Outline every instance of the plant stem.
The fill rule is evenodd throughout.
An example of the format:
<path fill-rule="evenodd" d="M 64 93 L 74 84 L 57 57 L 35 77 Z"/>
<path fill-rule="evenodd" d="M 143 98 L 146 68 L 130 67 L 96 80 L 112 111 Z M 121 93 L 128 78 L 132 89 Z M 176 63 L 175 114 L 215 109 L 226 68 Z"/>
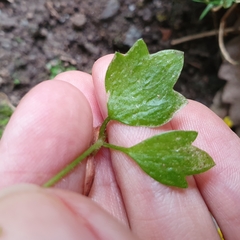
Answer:
<path fill-rule="evenodd" d="M 80 162 L 90 155 L 95 155 L 99 149 L 103 146 L 104 142 L 106 139 L 106 128 L 108 123 L 111 119 L 108 117 L 107 117 L 102 124 L 99 131 L 99 135 L 97 141 L 92 145 L 82 154 L 76 159 L 68 165 L 53 177 L 48 181 L 41 186 L 46 187 L 50 187 L 52 186 L 73 170 Z"/>
<path fill-rule="evenodd" d="M 99 139 L 103 139 L 104 142 L 106 138 L 106 129 L 107 125 L 111 119 L 108 117 L 107 117 L 102 124 L 99 131 Z"/>
<path fill-rule="evenodd" d="M 101 139 L 99 139 L 91 146 L 82 154 L 76 159 L 68 165 L 57 174 L 44 184 L 41 186 L 46 187 L 50 187 L 52 186 L 60 180 L 71 171 L 83 160 L 91 154 L 102 147 L 103 145 L 103 140 Z"/>
<path fill-rule="evenodd" d="M 120 151 L 126 153 L 128 148 L 123 147 L 115 145 L 114 145 L 104 142 L 103 145 L 103 147 L 109 148 Z"/>

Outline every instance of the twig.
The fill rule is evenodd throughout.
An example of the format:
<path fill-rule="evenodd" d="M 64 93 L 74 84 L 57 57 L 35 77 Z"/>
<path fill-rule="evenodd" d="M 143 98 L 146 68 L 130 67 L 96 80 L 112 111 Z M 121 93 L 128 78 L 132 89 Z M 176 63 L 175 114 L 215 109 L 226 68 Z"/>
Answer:
<path fill-rule="evenodd" d="M 8 97 L 5 93 L 1 92 L 0 93 L 0 105 L 4 104 L 11 108 L 12 112 L 13 111 L 17 108 L 14 106 L 13 106 Z"/>
<path fill-rule="evenodd" d="M 230 63 L 233 65 L 237 65 L 240 64 L 240 62 L 233 59 L 232 59 L 227 50 L 224 43 L 224 32 L 227 30 L 224 30 L 225 26 L 226 20 L 233 11 L 237 5 L 236 3 L 234 4 L 233 4 L 231 8 L 225 13 L 221 20 L 219 30 L 219 38 L 218 36 L 219 42 L 219 46 L 224 58 Z"/>
<path fill-rule="evenodd" d="M 207 37 L 211 37 L 212 36 L 217 35 L 219 34 L 219 30 L 212 30 L 210 31 L 201 33 L 187 36 L 177 39 L 173 39 L 171 42 L 171 45 L 175 45 L 182 44 L 182 43 L 203 38 Z M 238 31 L 240 31 L 240 26 L 239 28 L 229 27 L 231 28 L 226 28 L 224 31 L 224 33 L 228 33 Z"/>
<path fill-rule="evenodd" d="M 60 19 L 60 15 L 58 13 L 54 8 L 53 3 L 49 1 L 48 0 L 45 4 L 51 15 L 57 19 L 58 21 Z"/>

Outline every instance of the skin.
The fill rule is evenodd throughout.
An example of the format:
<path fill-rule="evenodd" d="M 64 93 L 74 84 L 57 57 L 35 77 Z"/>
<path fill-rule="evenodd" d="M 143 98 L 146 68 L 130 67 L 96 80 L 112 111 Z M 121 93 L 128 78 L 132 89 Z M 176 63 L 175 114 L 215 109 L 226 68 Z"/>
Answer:
<path fill-rule="evenodd" d="M 225 124 L 222 120 L 207 108 L 199 103 L 192 101 L 177 113 L 171 122 L 162 127 L 152 129 L 126 126 L 116 122 L 111 122 L 107 128 L 109 141 L 114 144 L 125 146 L 130 146 L 148 137 L 167 130 L 178 129 L 195 130 L 199 132 L 198 138 L 193 144 L 208 152 L 216 162 L 216 166 L 207 172 L 193 177 L 188 177 L 189 188 L 185 190 L 165 186 L 155 181 L 148 176 L 129 158 L 120 152 L 103 149 L 96 155 L 96 168 L 95 179 L 88 197 L 82 196 L 83 190 L 86 161 L 81 164 L 70 174 L 57 184 L 54 188 L 46 189 L 39 187 L 67 164 L 88 148 L 93 136 L 93 127 L 98 127 L 107 115 L 106 101 L 107 97 L 104 86 L 104 75 L 113 55 L 108 55 L 98 60 L 93 67 L 92 76 L 79 71 L 73 71 L 60 74 L 53 80 L 43 82 L 31 90 L 22 100 L 12 117 L 5 131 L 0 143 L 0 238 L 17 240 L 24 239 L 88 239 L 118 240 L 127 239 L 219 239 L 216 229 L 211 218 L 210 211 L 218 223 L 226 239 L 237 239 L 240 234 L 240 210 L 239 206 L 240 198 L 240 140 Z"/>

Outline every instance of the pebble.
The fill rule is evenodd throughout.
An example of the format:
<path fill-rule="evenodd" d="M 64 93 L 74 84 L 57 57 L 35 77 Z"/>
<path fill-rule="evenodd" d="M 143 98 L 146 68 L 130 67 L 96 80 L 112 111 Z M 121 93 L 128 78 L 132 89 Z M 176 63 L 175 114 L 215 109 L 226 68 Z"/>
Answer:
<path fill-rule="evenodd" d="M 101 14 L 100 15 L 99 19 L 104 20 L 108 19 L 114 16 L 118 11 L 120 7 L 120 4 L 118 0 L 109 0 L 105 8 Z"/>
<path fill-rule="evenodd" d="M 6 78 L 10 76 L 10 74 L 8 70 L 7 69 L 3 69 L 1 70 L 0 71 L 0 75 L 1 77 Z"/>
<path fill-rule="evenodd" d="M 98 55 L 100 51 L 100 49 L 91 43 L 87 42 L 85 43 L 84 44 L 84 48 L 90 53 L 94 55 Z"/>
<path fill-rule="evenodd" d="M 152 16 L 152 11 L 150 9 L 146 8 L 143 10 L 143 14 L 142 17 L 145 22 L 149 22 L 152 20 L 153 14 Z"/>
<path fill-rule="evenodd" d="M 1 47 L 7 50 L 10 50 L 12 46 L 11 44 L 11 40 L 10 40 L 6 38 L 4 39 L 5 38 L 1 39 L 0 40 Z"/>
<path fill-rule="evenodd" d="M 76 14 L 71 17 L 71 20 L 74 28 L 79 29 L 83 28 L 83 27 L 86 23 L 87 20 L 85 15 L 83 14 L 79 14 L 81 13 L 77 14 Z"/>
<path fill-rule="evenodd" d="M 29 23 L 28 26 L 28 30 L 31 35 L 35 35 L 37 32 L 39 28 L 38 24 L 34 23 Z"/>
<path fill-rule="evenodd" d="M 40 37 L 45 37 L 43 38 L 47 37 L 48 33 L 48 30 L 45 28 L 41 28 L 39 32 Z"/>
<path fill-rule="evenodd" d="M 140 38 L 141 38 L 142 34 L 141 31 L 134 26 L 130 26 L 125 36 L 124 45 L 126 45 L 130 47 Z"/>
<path fill-rule="evenodd" d="M 229 113 L 230 118 L 233 122 L 234 125 L 239 126 L 240 124 L 240 110 L 239 112 L 240 106 L 240 102 L 236 102 L 230 106 Z"/>
<path fill-rule="evenodd" d="M 3 13 L 2 16 L 0 19 L 0 29 L 6 30 L 10 30 L 18 26 L 18 23 L 16 18 L 10 18 L 6 16 L 5 17 Z"/>
<path fill-rule="evenodd" d="M 128 7 L 129 10 L 132 11 L 132 12 L 136 10 L 136 5 L 134 4 L 130 4 Z"/>
<path fill-rule="evenodd" d="M 235 102 L 239 102 L 240 104 L 240 97 L 239 93 L 240 89 L 240 82 L 229 82 L 231 81 L 227 82 L 223 89 L 222 100 L 225 103 L 230 104 L 234 104 Z"/>

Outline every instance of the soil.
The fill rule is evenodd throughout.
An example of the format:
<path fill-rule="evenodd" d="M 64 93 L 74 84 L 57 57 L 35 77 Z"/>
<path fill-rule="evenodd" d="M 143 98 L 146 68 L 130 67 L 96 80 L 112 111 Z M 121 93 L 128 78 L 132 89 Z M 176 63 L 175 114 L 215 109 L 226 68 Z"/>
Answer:
<path fill-rule="evenodd" d="M 174 46 L 171 45 L 171 40 L 177 38 L 210 30 L 215 29 L 214 22 L 218 23 L 221 11 L 213 18 L 211 13 L 200 22 L 199 17 L 205 6 L 188 0 L 102 0 L 98 1 L 92 0 L 60 0 L 56 1 L 38 0 L 0 0 L 0 91 L 8 95 L 13 105 L 17 105 L 22 96 L 38 83 L 50 78 L 52 66 L 62 63 L 62 69 L 72 66 L 79 70 L 91 73 L 91 69 L 95 60 L 104 55 L 118 51 L 125 53 L 137 39 L 142 38 L 146 42 L 151 53 L 164 49 L 177 49 L 185 52 L 185 65 L 179 80 L 175 87 L 188 98 L 197 100 L 210 107 L 216 92 L 226 83 L 218 78 L 217 73 L 222 60 L 220 54 L 216 36 L 188 42 Z"/>

